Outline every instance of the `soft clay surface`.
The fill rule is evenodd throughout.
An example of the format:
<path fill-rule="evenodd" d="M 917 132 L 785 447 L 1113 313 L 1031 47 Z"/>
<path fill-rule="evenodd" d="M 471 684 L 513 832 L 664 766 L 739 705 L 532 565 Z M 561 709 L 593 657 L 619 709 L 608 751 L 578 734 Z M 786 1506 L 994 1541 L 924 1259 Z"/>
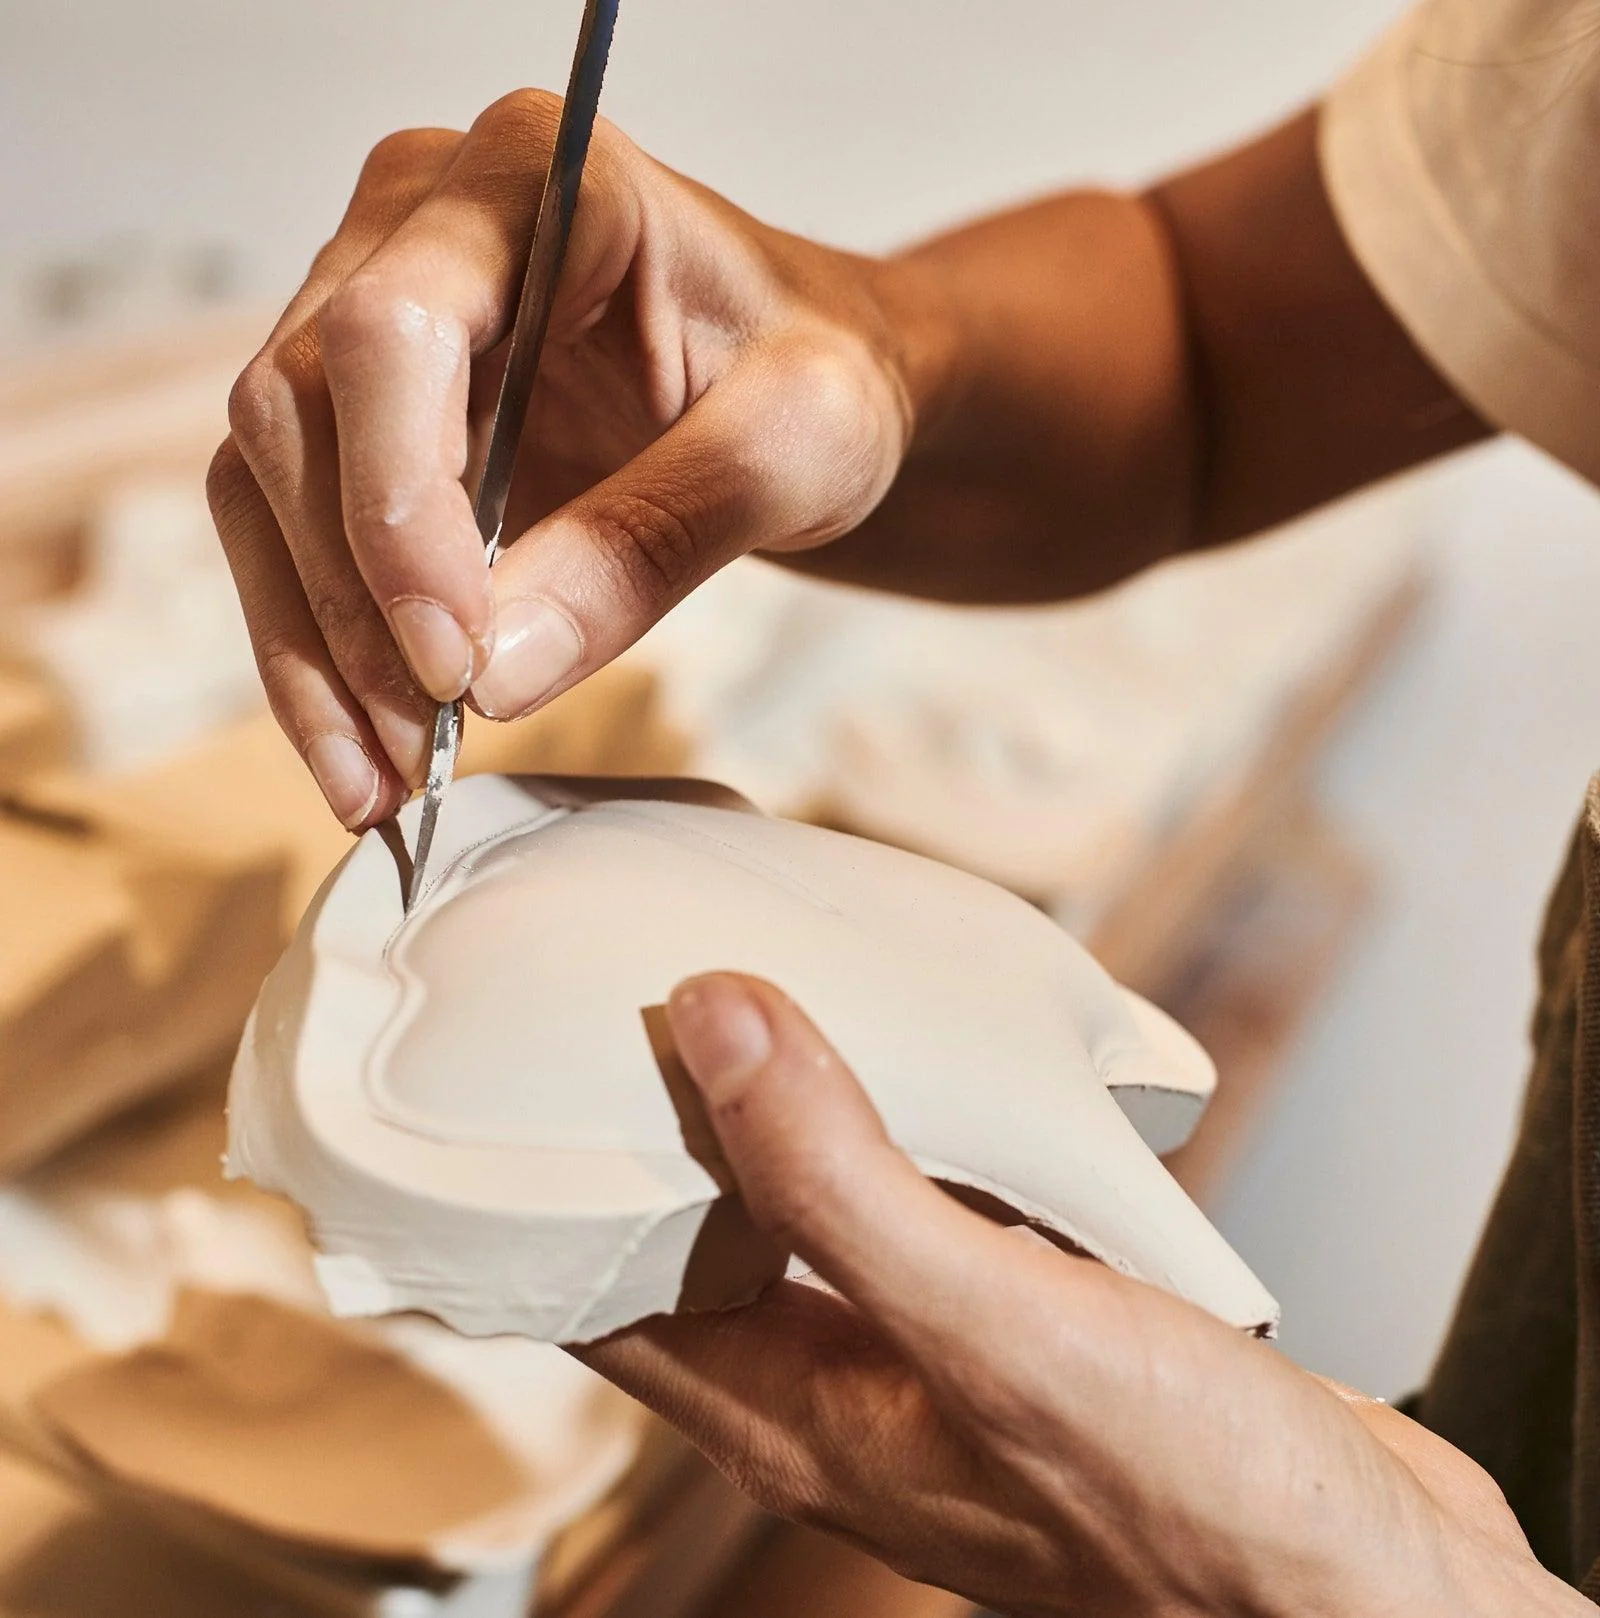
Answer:
<path fill-rule="evenodd" d="M 727 968 L 767 976 L 802 1003 L 856 1069 L 895 1138 L 930 1176 L 1122 1271 L 1174 1291 L 1243 1329 L 1270 1331 L 1277 1315 L 1271 1299 L 1155 1159 L 1190 1129 L 1213 1082 L 1204 1053 L 1168 1019 L 1121 988 L 1048 918 L 999 887 L 883 845 L 760 815 L 733 795 L 702 783 L 476 778 L 458 783 L 442 817 L 428 892 L 408 917 L 392 845 L 370 832 L 328 879 L 261 995 L 236 1065 L 230 1107 L 230 1171 L 293 1197 L 308 1213 L 333 1307 L 351 1315 L 420 1308 L 471 1334 L 508 1331 L 555 1341 L 586 1341 L 658 1311 L 736 1305 L 783 1271 L 787 1260 L 749 1227 L 673 1056 L 659 1009 L 675 983 L 696 972 Z"/>

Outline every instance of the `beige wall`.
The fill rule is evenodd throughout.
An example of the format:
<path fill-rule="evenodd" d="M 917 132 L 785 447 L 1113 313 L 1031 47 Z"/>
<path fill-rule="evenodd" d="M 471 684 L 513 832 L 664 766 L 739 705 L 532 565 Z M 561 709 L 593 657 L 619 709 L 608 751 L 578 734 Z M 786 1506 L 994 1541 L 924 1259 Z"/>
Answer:
<path fill-rule="evenodd" d="M 1135 177 L 1244 131 L 1312 92 L 1395 3 L 1388 0 L 1000 0 L 910 4 L 876 0 L 624 0 L 604 106 L 611 117 L 660 156 L 782 223 L 865 247 L 883 247 L 984 202 L 1081 176 Z M 414 124 L 464 125 L 487 102 L 519 84 L 561 85 L 580 8 L 576 0 L 278 0 L 75 0 L 10 0 L 0 11 L 0 91 L 9 155 L 0 169 L 0 263 L 13 260 L 21 243 L 63 250 L 105 239 L 173 251 L 192 241 L 222 241 L 248 253 L 250 285 L 284 288 L 335 221 L 364 152 L 386 131 Z"/>

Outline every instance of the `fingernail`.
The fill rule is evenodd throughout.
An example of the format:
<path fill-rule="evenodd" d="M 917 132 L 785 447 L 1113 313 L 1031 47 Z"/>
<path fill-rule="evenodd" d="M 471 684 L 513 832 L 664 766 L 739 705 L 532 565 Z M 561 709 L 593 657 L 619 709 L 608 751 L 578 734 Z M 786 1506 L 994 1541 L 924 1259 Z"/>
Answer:
<path fill-rule="evenodd" d="M 390 604 L 389 619 L 401 651 L 420 685 L 438 702 L 454 701 L 464 692 L 472 677 L 473 647 L 467 635 L 453 615 L 437 602 L 419 597 L 405 597 Z"/>
<path fill-rule="evenodd" d="M 498 719 L 517 718 L 534 707 L 571 673 L 582 654 L 582 643 L 572 620 L 550 603 L 534 598 L 516 598 L 503 603 L 497 608 L 495 649 L 485 671 L 472 686 L 473 696 L 487 717 Z"/>
<path fill-rule="evenodd" d="M 364 706 L 378 738 L 398 773 L 414 789 L 425 780 L 431 749 L 431 723 L 419 714 L 416 707 L 389 696 L 380 694 L 369 697 Z"/>
<path fill-rule="evenodd" d="M 761 1005 L 737 977 L 722 972 L 693 978 L 678 986 L 669 999 L 668 1016 L 681 1058 L 703 1092 L 724 1096 L 736 1090 L 764 1067 L 772 1057 L 772 1031 Z"/>
<path fill-rule="evenodd" d="M 371 813 L 381 791 L 381 781 L 377 770 L 359 743 L 350 736 L 329 732 L 313 737 L 305 748 L 305 759 L 333 812 L 346 827 L 352 830 L 359 828 Z"/>

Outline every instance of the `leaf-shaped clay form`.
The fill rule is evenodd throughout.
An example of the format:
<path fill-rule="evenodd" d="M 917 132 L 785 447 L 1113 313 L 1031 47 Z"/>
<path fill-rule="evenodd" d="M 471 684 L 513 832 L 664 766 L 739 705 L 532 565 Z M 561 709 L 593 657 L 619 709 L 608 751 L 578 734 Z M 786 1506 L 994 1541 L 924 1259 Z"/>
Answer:
<path fill-rule="evenodd" d="M 556 1341 L 588 1341 L 657 1311 L 740 1303 L 783 1270 L 786 1260 L 750 1228 L 666 1040 L 659 1008 L 677 981 L 703 970 L 734 969 L 769 977 L 808 1010 L 864 1082 L 893 1136 L 928 1175 L 1128 1274 L 1164 1287 L 1244 1329 L 1271 1331 L 1275 1304 L 1158 1162 L 1110 1092 L 1172 1099 L 1162 1128 L 1190 1115 L 1210 1084 L 1210 1064 L 1187 1034 L 1125 991 L 1047 917 L 999 887 L 920 857 L 840 834 L 762 816 L 722 789 L 699 784 L 476 777 L 454 787 L 434 849 L 436 880 L 409 917 L 391 844 L 369 832 L 328 880 L 261 994 L 235 1069 L 230 1106 L 230 1172 L 291 1196 L 308 1212 L 332 1306 L 352 1315 L 420 1308 L 469 1333 L 513 1332 Z"/>

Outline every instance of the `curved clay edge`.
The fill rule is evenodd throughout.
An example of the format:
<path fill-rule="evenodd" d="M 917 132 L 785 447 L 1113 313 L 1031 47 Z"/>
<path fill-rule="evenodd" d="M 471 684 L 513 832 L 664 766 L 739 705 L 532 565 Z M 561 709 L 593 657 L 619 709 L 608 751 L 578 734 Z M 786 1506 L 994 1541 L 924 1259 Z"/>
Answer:
<path fill-rule="evenodd" d="M 1142 1043 L 1097 1054 L 1097 1066 L 1109 1091 L 1151 1151 L 1159 1157 L 1175 1151 L 1188 1142 L 1216 1091 L 1216 1069 L 1205 1049 L 1175 1019 L 1136 993 L 1119 984 L 1116 989 Z"/>
<path fill-rule="evenodd" d="M 1086 960 L 1104 980 L 1109 993 L 1130 1020 L 1138 1043 L 1090 1047 L 1089 1058 L 1149 1149 L 1159 1157 L 1175 1151 L 1190 1139 L 1214 1092 L 1217 1072 L 1205 1050 L 1175 1019 L 1113 978 L 1091 954 Z M 773 819 L 736 791 L 702 778 L 576 777 L 521 775 L 502 779 L 538 789 L 533 795 L 550 810 L 573 810 L 610 803 L 640 802 L 733 810 Z M 426 1139 L 431 1135 L 429 1120 L 388 1097 L 374 1099 L 375 1116 Z M 508 823 L 487 839 L 454 852 L 449 866 L 482 847 L 533 828 L 542 818 Z M 493 1140 L 457 1140 L 455 1144 L 493 1146 Z M 960 872 L 987 887 L 995 887 L 987 879 Z M 928 858 L 913 851 L 895 850 L 920 860 Z"/>
<path fill-rule="evenodd" d="M 660 1268 L 663 1247 L 681 1252 L 719 1207 L 739 1200 L 724 1194 L 640 1219 L 616 1257 L 551 1333 L 530 1332 L 528 1310 L 503 1303 L 489 1310 L 455 1308 L 427 1284 L 410 1284 L 384 1272 L 368 1254 L 340 1244 L 317 1254 L 316 1270 L 335 1315 L 368 1316 L 411 1310 L 433 1315 L 465 1336 L 484 1336 L 510 1332 L 567 1344 L 582 1344 L 596 1340 L 658 1313 L 694 1311 L 651 1309 L 642 1313 L 628 1302 L 627 1272 L 635 1267 L 646 1274 Z M 1073 1223 L 968 1169 L 914 1154 L 917 1168 L 933 1181 L 978 1192 L 1067 1250 L 1087 1256 L 1134 1281 L 1160 1287 L 1160 1280 L 1142 1273 L 1121 1255 L 1089 1237 Z M 752 1301 L 785 1273 L 787 1256 L 772 1251 L 769 1262 L 737 1293 L 724 1296 L 713 1308 L 733 1308 Z M 1226 1319 L 1227 1325 L 1268 1340 L 1276 1336 L 1280 1316 L 1270 1297 L 1260 1288 L 1259 1308 Z"/>
<path fill-rule="evenodd" d="M 620 1214 L 612 1227 L 629 1224 L 619 1251 L 575 1305 L 541 1314 L 522 1301 L 470 1308 L 441 1294 L 440 1278 L 447 1273 L 441 1255 L 410 1284 L 378 1259 L 356 1225 L 338 1230 L 307 1215 L 318 1250 L 317 1272 L 336 1314 L 371 1315 L 413 1309 L 432 1314 L 467 1336 L 511 1332 L 549 1341 L 585 1342 L 672 1306 L 654 1300 L 643 1309 L 626 1302 L 625 1278 L 632 1265 L 658 1269 L 668 1244 L 682 1257 L 721 1196 L 709 1192 L 674 1207 Z M 380 1224 L 384 1210 L 408 1199 L 404 1189 L 365 1170 L 339 1162 L 315 1129 L 292 1109 L 279 1113 L 253 1105 L 250 1118 L 238 1104 L 230 1106 L 230 1144 L 225 1171 L 287 1196 L 305 1210 L 317 1203 L 316 1186 L 331 1180 L 358 1183 L 372 1194 L 373 1219 Z M 1169 1277 L 1148 1275 L 1068 1221 L 967 1169 L 918 1157 L 919 1167 L 936 1179 L 980 1191 L 1028 1222 L 1128 1276 L 1188 1297 Z M 477 1244 L 503 1255 L 504 1243 L 491 1233 L 496 1225 L 509 1231 L 516 1217 L 481 1209 L 457 1212 L 463 1232 L 478 1228 Z M 256 1053 L 257 1018 L 252 1015 L 234 1078 L 236 1104 L 246 1090 L 264 1085 L 263 1068 Z M 1278 1316 L 1258 1281 L 1259 1308 L 1242 1318 L 1237 1308 L 1220 1317 L 1237 1327 L 1270 1336 Z M 753 1274 L 741 1296 L 754 1297 L 772 1274 Z M 277 1117 L 266 1140 L 253 1135 L 249 1126 Z M 724 1295 L 716 1306 L 731 1307 L 741 1299 Z M 285 1173 L 287 1164 L 304 1163 L 303 1173 Z M 291 1129 L 294 1140 L 281 1139 L 283 1128 Z"/>

